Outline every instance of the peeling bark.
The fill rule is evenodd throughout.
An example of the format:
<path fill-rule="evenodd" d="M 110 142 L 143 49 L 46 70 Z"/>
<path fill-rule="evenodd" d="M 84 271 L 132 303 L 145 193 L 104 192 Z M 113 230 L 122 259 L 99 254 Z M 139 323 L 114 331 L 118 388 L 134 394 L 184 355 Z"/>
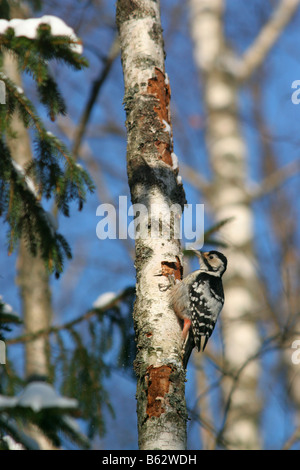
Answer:
<path fill-rule="evenodd" d="M 132 204 L 142 204 L 147 208 L 148 214 L 140 213 L 140 237 L 136 238 L 136 300 L 133 314 L 138 352 L 134 365 L 138 380 L 137 389 L 137 404 L 139 439 L 139 449 L 186 449 L 186 412 L 184 392 L 185 372 L 182 367 L 181 352 L 182 341 L 180 325 L 169 303 L 168 276 L 171 272 L 178 279 L 182 274 L 180 240 L 175 237 L 175 225 L 180 219 L 185 202 L 185 195 L 182 185 L 177 182 L 178 169 L 174 168 L 172 156 L 173 146 L 170 113 L 170 89 L 169 82 L 164 66 L 164 54 L 159 2 L 152 0 L 142 0 L 138 2 L 126 0 L 118 0 L 117 5 L 117 23 L 119 31 L 125 87 L 124 103 L 126 112 L 127 142 L 127 168 Z M 155 239 L 150 232 L 154 227 L 159 228 Z M 175 214 L 171 218 L 169 208 L 174 205 Z"/>
<path fill-rule="evenodd" d="M 147 404 L 146 413 L 149 418 L 156 417 L 160 417 L 166 410 L 165 404 L 166 402 L 166 394 L 168 394 L 170 386 L 170 375 L 172 370 L 170 366 L 166 366 L 162 365 L 164 366 L 153 368 L 155 367 L 151 366 L 147 369 L 146 382 L 148 387 L 147 396 Z"/>

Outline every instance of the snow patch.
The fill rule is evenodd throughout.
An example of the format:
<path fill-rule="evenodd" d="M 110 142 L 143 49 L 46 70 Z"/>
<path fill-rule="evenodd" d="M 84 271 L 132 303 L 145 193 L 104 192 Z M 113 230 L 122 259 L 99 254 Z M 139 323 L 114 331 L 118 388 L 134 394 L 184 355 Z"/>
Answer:
<path fill-rule="evenodd" d="M 178 167 L 178 159 L 177 155 L 173 152 L 171 153 L 172 165 L 173 170 L 178 169 L 179 165 Z"/>
<path fill-rule="evenodd" d="M 171 127 L 168 122 L 163 119 L 162 122 L 164 125 L 164 131 L 168 132 L 171 138 L 172 132 Z"/>
<path fill-rule="evenodd" d="M 37 192 L 34 184 L 32 180 L 32 179 L 27 176 L 25 176 L 25 172 L 22 166 L 18 164 L 15 160 L 12 159 L 12 164 L 17 172 L 23 177 L 24 177 L 27 187 L 34 195 L 36 197 L 38 197 L 38 193 Z"/>
<path fill-rule="evenodd" d="M 83 48 L 78 39 L 72 28 L 68 26 L 63 20 L 55 16 L 51 15 L 45 15 L 39 18 L 19 19 L 13 19 L 9 21 L 1 19 L 0 22 L 0 34 L 4 34 L 8 28 L 13 28 L 16 37 L 26 37 L 30 39 L 35 39 L 37 36 L 37 30 L 41 24 L 48 24 L 51 28 L 51 32 L 52 36 L 67 36 L 77 44 L 70 44 L 71 49 L 78 54 L 82 54 Z"/>
<path fill-rule="evenodd" d="M 9 450 L 25 450 L 25 447 L 21 444 L 16 442 L 11 436 L 7 435 L 6 434 L 3 438 L 7 445 Z"/>
<path fill-rule="evenodd" d="M 0 19 L 0 34 L 3 34 L 9 26 L 9 24 L 10 22 L 4 19 Z"/>
<path fill-rule="evenodd" d="M 0 295 L 0 303 L 2 307 L 2 313 L 9 314 L 13 313 L 13 309 L 11 305 L 4 302 L 3 299 L 2 295 Z"/>
<path fill-rule="evenodd" d="M 93 306 L 95 308 L 103 308 L 105 307 L 116 298 L 116 293 L 112 292 L 107 292 L 102 294 L 94 301 Z"/>
<path fill-rule="evenodd" d="M 44 409 L 76 409 L 78 406 L 78 401 L 74 399 L 71 399 L 58 395 L 54 388 L 50 385 L 44 382 L 37 381 L 28 384 L 24 389 L 20 395 L 16 397 L 12 397 L 0 395 L 0 408 L 5 409 L 19 406 L 25 408 L 31 408 L 34 412 L 38 412 Z"/>

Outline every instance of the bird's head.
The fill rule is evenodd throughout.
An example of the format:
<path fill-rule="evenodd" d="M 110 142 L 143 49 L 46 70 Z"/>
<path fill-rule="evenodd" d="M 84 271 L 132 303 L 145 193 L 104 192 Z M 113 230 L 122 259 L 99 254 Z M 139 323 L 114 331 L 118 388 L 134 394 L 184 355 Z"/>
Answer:
<path fill-rule="evenodd" d="M 195 251 L 195 253 L 199 259 L 200 265 L 201 270 L 217 274 L 221 277 L 226 270 L 227 266 L 227 258 L 223 254 L 218 251 L 213 250 L 208 252 Z"/>

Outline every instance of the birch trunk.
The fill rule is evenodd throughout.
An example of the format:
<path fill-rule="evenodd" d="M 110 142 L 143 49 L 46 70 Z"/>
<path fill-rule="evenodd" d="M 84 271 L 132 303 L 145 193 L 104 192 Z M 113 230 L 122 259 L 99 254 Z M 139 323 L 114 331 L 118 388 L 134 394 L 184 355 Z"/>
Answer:
<path fill-rule="evenodd" d="M 226 275 L 225 294 L 226 300 L 222 313 L 225 355 L 225 361 L 233 377 L 259 349 L 260 339 L 255 322 L 258 309 L 256 276 L 252 246 L 253 238 L 253 216 L 251 206 L 246 202 L 247 162 L 246 145 L 240 128 L 238 108 L 238 82 L 222 65 L 229 55 L 223 35 L 223 0 L 190 0 L 191 33 L 194 44 L 194 55 L 196 64 L 201 75 L 207 118 L 206 138 L 207 148 L 213 173 L 213 180 L 208 202 L 217 221 L 231 217 L 235 218 L 222 231 L 222 235 L 231 248 L 228 252 L 228 271 Z M 261 371 L 258 361 L 251 361 L 243 369 L 236 382 L 228 376 L 224 382 L 224 395 L 225 403 L 230 398 L 224 435 L 231 448 L 240 449 L 256 449 L 260 447 L 260 440 L 258 422 L 260 406 L 257 395 L 257 386 Z"/>
<path fill-rule="evenodd" d="M 52 315 L 51 298 L 48 275 L 45 268 L 43 260 L 39 256 L 33 257 L 28 250 L 25 242 L 22 238 L 20 245 L 18 261 L 17 267 L 18 273 L 17 281 L 20 288 L 25 329 L 26 334 L 49 328 Z M 26 351 L 25 370 L 25 374 L 28 380 L 33 376 L 37 376 L 47 378 L 49 374 L 48 338 L 42 337 L 31 341 L 27 341 L 25 347 Z M 16 134 L 16 139 L 10 140 L 10 148 L 13 159 L 23 168 L 28 164 L 31 159 L 31 149 L 29 137 L 27 132 L 18 116 L 14 116 L 12 123 L 13 130 Z M 17 65 L 12 56 L 6 56 L 4 65 L 6 73 L 18 86 L 22 86 L 20 75 L 17 68 Z"/>
<path fill-rule="evenodd" d="M 43 261 L 39 256 L 33 257 L 28 250 L 24 239 L 21 239 L 17 264 L 17 282 L 19 286 L 21 299 L 25 333 L 32 333 L 49 328 L 51 322 L 52 314 L 51 295 L 48 276 Z M 25 343 L 25 376 L 27 380 L 34 379 L 46 380 L 49 376 L 49 364 L 50 360 L 49 351 L 49 340 L 47 336 L 43 336 L 39 338 Z M 16 139 L 10 139 L 9 144 L 12 156 L 16 163 L 24 168 L 32 158 L 31 148 L 29 136 L 19 117 L 15 115 L 12 120 L 12 129 L 16 135 Z M 22 83 L 16 62 L 11 55 L 6 55 L 4 59 L 4 66 L 5 72 L 17 85 L 21 87 Z M 54 448 L 51 442 L 41 432 L 36 426 L 31 425 L 25 430 L 39 443 L 40 449 L 47 450 L 51 450 Z"/>
<path fill-rule="evenodd" d="M 296 221 L 293 209 L 293 204 L 284 186 L 274 191 L 269 202 L 269 213 L 272 233 L 277 241 L 278 251 L 278 264 L 274 266 L 282 285 L 278 292 L 275 301 L 270 301 L 272 308 L 271 334 L 274 334 L 274 327 L 282 336 L 282 371 L 286 381 L 286 388 L 294 406 L 294 425 L 296 430 L 300 429 L 300 376 L 298 346 L 300 328 L 299 313 L 300 298 L 299 285 L 299 252 L 298 247 L 294 241 L 296 237 Z M 261 136 L 263 155 L 262 165 L 264 181 L 270 181 L 274 175 L 283 175 L 278 168 L 277 156 L 274 150 L 271 139 L 264 137 L 271 134 L 264 119 L 261 108 L 262 96 L 260 87 L 258 84 L 253 91 L 255 102 L 255 120 Z M 296 168 L 292 167 L 292 171 L 289 176 L 295 175 Z M 288 440 L 285 445 L 289 446 L 292 441 Z M 264 188 L 268 188 L 268 184 L 264 184 Z"/>
<path fill-rule="evenodd" d="M 136 254 L 136 300 L 133 314 L 136 333 L 137 355 L 135 362 L 135 369 L 137 376 L 137 406 L 139 445 L 140 449 L 182 450 L 186 448 L 186 433 L 185 376 L 180 355 L 182 342 L 180 326 L 169 304 L 168 274 L 173 274 L 178 280 L 182 274 L 180 241 L 175 235 L 175 225 L 179 222 L 185 199 L 183 188 L 177 177 L 178 170 L 172 153 L 173 149 L 169 102 L 170 104 L 170 87 L 164 64 L 164 52 L 159 1 L 149 0 L 141 0 L 137 2 L 126 0 L 118 0 L 117 5 L 117 23 L 119 31 L 125 88 L 124 102 L 126 111 L 127 142 L 127 167 L 132 203 L 140 205 L 138 218 L 139 226 L 135 244 Z M 169 210 L 172 205 L 176 205 L 172 217 Z"/>

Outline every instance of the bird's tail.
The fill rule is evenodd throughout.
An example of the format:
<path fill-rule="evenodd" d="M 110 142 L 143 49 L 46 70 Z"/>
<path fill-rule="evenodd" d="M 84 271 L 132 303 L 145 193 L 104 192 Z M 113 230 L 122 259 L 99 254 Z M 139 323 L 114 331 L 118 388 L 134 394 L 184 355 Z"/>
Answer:
<path fill-rule="evenodd" d="M 188 362 L 193 349 L 195 346 L 194 338 L 191 329 L 190 329 L 187 337 L 185 342 L 183 346 L 183 366 L 185 370 L 187 367 Z"/>

